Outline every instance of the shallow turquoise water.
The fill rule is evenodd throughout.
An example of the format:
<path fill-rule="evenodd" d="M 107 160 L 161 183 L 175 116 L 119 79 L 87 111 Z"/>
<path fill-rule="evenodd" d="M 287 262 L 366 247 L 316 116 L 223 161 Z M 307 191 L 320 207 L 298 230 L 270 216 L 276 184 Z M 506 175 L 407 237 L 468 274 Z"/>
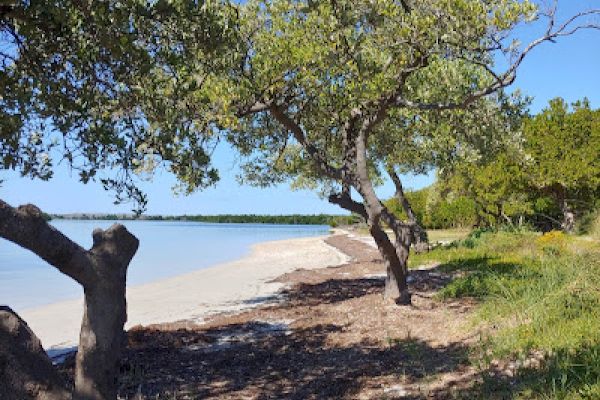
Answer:
<path fill-rule="evenodd" d="M 252 244 L 267 241 L 328 234 L 329 226 L 251 224 L 216 224 L 174 221 L 170 222 L 154 221 L 121 221 L 129 230 L 140 239 L 140 247 L 129 268 L 128 285 L 135 285 L 145 283 L 238 259 L 248 253 Z M 17 311 L 32 307 L 81 296 L 83 292 L 78 285 L 32 253 L 0 238 L 0 304 L 8 305 Z M 107 229 L 114 221 L 87 221 L 53 220 L 52 224 L 63 233 L 87 249 L 92 245 L 92 232 L 96 227 Z"/>

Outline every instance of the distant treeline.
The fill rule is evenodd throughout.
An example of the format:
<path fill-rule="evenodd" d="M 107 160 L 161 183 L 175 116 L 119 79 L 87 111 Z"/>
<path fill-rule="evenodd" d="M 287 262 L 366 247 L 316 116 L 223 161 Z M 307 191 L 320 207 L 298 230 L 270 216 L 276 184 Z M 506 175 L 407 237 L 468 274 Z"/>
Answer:
<path fill-rule="evenodd" d="M 332 215 L 326 214 L 304 215 L 299 214 L 287 215 L 268 215 L 246 214 L 237 215 L 233 214 L 215 215 L 193 215 L 173 216 L 151 215 L 144 215 L 137 217 L 127 214 L 73 214 L 69 215 L 53 215 L 54 218 L 63 219 L 92 220 L 132 220 L 136 219 L 141 220 L 166 221 L 189 221 L 213 223 L 254 223 L 277 224 L 302 225 L 327 225 L 331 226 L 350 225 L 359 222 L 359 217 L 352 215 Z"/>

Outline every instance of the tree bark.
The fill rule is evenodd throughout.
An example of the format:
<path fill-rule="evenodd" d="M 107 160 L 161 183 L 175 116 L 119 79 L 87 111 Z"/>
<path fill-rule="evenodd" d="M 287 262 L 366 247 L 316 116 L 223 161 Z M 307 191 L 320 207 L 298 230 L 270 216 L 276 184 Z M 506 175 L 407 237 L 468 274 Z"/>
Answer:
<path fill-rule="evenodd" d="M 385 299 L 394 299 L 396 303 L 406 305 L 411 304 L 411 295 L 408 290 L 407 281 L 408 270 L 407 265 L 409 250 L 406 246 L 405 230 L 400 223 L 385 207 L 376 194 L 369 175 L 367 164 L 366 134 L 360 132 L 356 141 L 356 178 L 355 187 L 364 200 L 364 205 L 367 217 L 366 221 L 370 231 L 386 264 L 387 273 L 385 295 Z M 392 244 L 387 235 L 380 226 L 383 217 L 396 234 L 396 245 Z M 407 245 L 410 246 L 410 240 Z"/>
<path fill-rule="evenodd" d="M 384 294 L 385 300 L 392 300 L 401 305 L 407 305 L 411 304 L 411 295 L 408 289 L 407 280 L 408 271 L 407 264 L 409 252 L 408 246 L 398 247 L 398 244 L 393 245 L 388 236 L 378 224 L 369 226 L 369 230 L 377 245 L 378 249 L 384 260 L 384 264 L 386 267 L 386 276 Z"/>
<path fill-rule="evenodd" d="M 51 361 L 42 347 L 41 342 L 28 326 L 16 313 L 6 306 L 0 306 L 0 399 L 5 400 L 71 400 L 72 396 L 61 376 L 53 366 Z"/>
<path fill-rule="evenodd" d="M 429 245 L 428 236 L 426 230 L 421 227 L 411 206 L 410 203 L 404 193 L 402 182 L 396 173 L 393 168 L 389 167 L 387 172 L 395 186 L 395 196 L 403 208 L 411 225 L 411 241 L 416 253 L 421 253 L 429 250 Z"/>
<path fill-rule="evenodd" d="M 559 197 L 560 207 L 563 218 L 561 223 L 561 227 L 564 232 L 571 233 L 575 230 L 575 214 L 572 207 L 567 198 L 566 190 L 562 187 Z"/>
<path fill-rule="evenodd" d="M 93 232 L 93 247 L 87 251 L 65 236 L 45 221 L 40 210 L 32 205 L 21 206 L 15 209 L 0 200 L 0 236 L 32 251 L 62 272 L 75 280 L 83 286 L 85 299 L 84 312 L 76 361 L 74 400 L 109 400 L 116 399 L 118 388 L 118 373 L 120 354 L 124 341 L 123 327 L 127 318 L 125 292 L 127 268 L 137 249 L 140 242 L 122 225 L 116 224 L 105 231 L 98 229 Z"/>

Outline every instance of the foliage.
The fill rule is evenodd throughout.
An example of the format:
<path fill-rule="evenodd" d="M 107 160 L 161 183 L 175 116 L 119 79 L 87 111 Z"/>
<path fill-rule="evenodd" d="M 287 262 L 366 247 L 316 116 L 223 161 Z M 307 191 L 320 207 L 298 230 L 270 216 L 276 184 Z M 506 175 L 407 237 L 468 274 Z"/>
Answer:
<path fill-rule="evenodd" d="M 521 368 L 511 381 L 499 379 L 485 379 L 482 385 L 465 394 L 465 398 L 577 399 L 595 399 L 600 391 L 600 334 L 600 291 L 600 259 L 597 247 L 580 247 L 576 239 L 557 231 L 541 236 L 534 233 L 520 233 L 479 231 L 471 236 L 470 247 L 459 244 L 451 248 L 435 250 L 429 254 L 416 256 L 413 263 L 421 263 L 430 260 L 442 261 L 442 270 L 458 273 L 457 277 L 441 291 L 442 298 L 475 297 L 481 301 L 474 323 L 482 324 L 486 334 L 482 336 L 481 351 L 473 354 L 474 360 L 487 367 L 492 359 L 506 359 L 515 361 Z M 557 244 L 565 245 L 562 254 L 548 254 L 540 244 Z M 529 362 L 533 354 L 543 354 L 542 364 Z"/>
<path fill-rule="evenodd" d="M 533 207 L 528 188 L 528 177 L 526 171 L 523 167 L 525 163 L 525 157 L 520 145 L 515 147 L 507 146 L 502 153 L 483 153 L 484 157 L 478 162 L 468 162 L 459 161 L 441 170 L 438 176 L 438 190 L 448 196 L 463 196 L 471 200 L 474 204 L 478 221 L 483 224 L 513 223 L 513 220 L 519 217 L 532 215 Z M 515 140 L 519 137 L 519 133 L 515 131 Z"/>
<path fill-rule="evenodd" d="M 600 207 L 596 207 L 593 211 L 588 212 L 581 217 L 578 222 L 577 227 L 577 233 L 581 235 L 589 235 L 597 237 L 600 237 L 600 214 L 598 210 Z"/>
<path fill-rule="evenodd" d="M 430 229 L 461 228 L 471 228 L 476 222 L 476 214 L 475 203 L 470 199 L 464 196 L 460 196 L 456 198 L 441 199 L 436 197 L 435 186 L 431 186 L 415 191 L 407 191 L 405 195 L 409 202 L 416 216 L 418 223 L 425 228 Z M 384 202 L 385 206 L 401 220 L 407 220 L 407 217 L 397 198 L 393 197 Z"/>
<path fill-rule="evenodd" d="M 528 154 L 535 162 L 535 167 L 531 171 L 535 185 L 541 188 L 547 188 L 553 191 L 555 187 L 564 188 L 568 193 L 569 199 L 597 190 L 600 184 L 600 110 L 592 110 L 587 99 L 573 103 L 570 108 L 564 100 L 559 97 L 550 101 L 549 106 L 540 113 L 527 121 L 524 126 Z"/>
<path fill-rule="evenodd" d="M 420 225 L 425 227 L 424 223 L 427 212 L 427 204 L 429 193 L 429 189 L 427 187 L 419 190 L 406 192 L 405 195 L 414 213 L 418 223 Z M 397 197 L 393 197 L 383 202 L 389 211 L 396 215 L 400 219 L 404 221 L 409 220 Z"/>
<path fill-rule="evenodd" d="M 530 185 L 553 197 L 556 205 L 564 213 L 572 211 L 580 215 L 593 209 L 594 199 L 600 190 L 600 110 L 592 110 L 587 99 L 575 102 L 569 107 L 563 99 L 557 98 L 550 101 L 548 108 L 526 122 L 524 126 L 524 132 L 526 140 L 526 150 L 532 161 Z"/>
<path fill-rule="evenodd" d="M 33 0 L 16 2 L 9 6 L 2 6 L 0 33 L 4 45 L 0 57 L 0 168 L 16 170 L 24 176 L 46 180 L 52 176 L 53 167 L 61 161 L 78 172 L 81 182 L 99 179 L 105 187 L 116 190 L 117 201 L 135 200 L 143 207 L 147 198 L 135 185 L 136 174 L 143 178 L 155 167 L 164 163 L 189 188 L 202 187 L 213 183 L 218 177 L 210 165 L 206 145 L 209 137 L 204 118 L 205 103 L 201 97 L 195 98 L 192 110 L 182 100 L 185 94 L 202 86 L 207 69 L 214 70 L 220 66 L 219 54 L 233 37 L 228 27 L 231 11 L 220 2 L 209 3 L 182 0 L 148 2 L 135 0 L 95 2 Z M 193 66 L 184 63 L 191 57 L 196 60 Z"/>
<path fill-rule="evenodd" d="M 357 223 L 358 217 L 354 215 L 330 215 L 326 214 L 304 215 L 300 214 L 286 215 L 229 214 L 211 215 L 191 215 L 175 216 L 147 215 L 140 217 L 129 215 L 118 215 L 114 214 L 98 215 L 94 215 L 80 214 L 82 215 L 67 216 L 56 215 L 55 218 L 106 220 L 118 220 L 137 219 L 159 221 L 192 221 L 214 223 L 253 223 L 276 224 L 303 225 L 329 225 L 333 227 L 343 225 L 351 225 Z"/>
<path fill-rule="evenodd" d="M 548 107 L 535 117 L 525 117 L 522 111 L 518 121 L 511 129 L 503 131 L 507 138 L 500 152 L 497 146 L 479 148 L 480 156 L 477 160 L 457 159 L 439 170 L 436 187 L 440 197 L 465 196 L 475 202 L 479 224 L 495 225 L 528 222 L 543 230 L 549 230 L 560 226 L 562 214 L 571 210 L 579 214 L 594 212 L 596 199 L 599 192 L 600 160 L 600 110 L 591 110 L 587 99 L 574 103 L 571 112 L 563 99 L 553 99 Z"/>
<path fill-rule="evenodd" d="M 474 226 L 477 220 L 475 203 L 470 199 L 464 196 L 460 196 L 456 198 L 444 200 L 439 200 L 434 203 L 430 203 L 427 208 L 428 212 L 424 221 L 425 226 L 432 228 L 464 228 Z"/>
<path fill-rule="evenodd" d="M 438 113 L 411 110 L 407 100 L 425 103 L 461 101 L 476 88 L 488 87 L 491 76 L 480 64 L 490 62 L 490 54 L 478 47 L 499 32 L 508 32 L 518 23 L 533 17 L 535 7 L 528 2 L 504 1 L 494 5 L 482 2 L 389 2 L 383 1 L 301 2 L 279 0 L 274 2 L 251 1 L 241 7 L 241 36 L 245 47 L 240 64 L 243 68 L 234 75 L 228 75 L 213 86 L 214 97 L 219 99 L 223 113 L 217 120 L 229 131 L 228 137 L 245 158 L 242 181 L 263 186 L 293 178 L 293 186 L 320 189 L 324 195 L 340 189 L 340 176 L 331 172 L 344 164 L 343 137 L 348 129 L 359 129 L 362 120 L 367 121 L 381 109 L 381 116 L 369 130 L 370 170 L 372 179 L 382 175 L 384 164 L 397 165 L 404 154 L 415 154 L 411 146 L 424 141 L 432 144 L 422 148 L 420 154 L 430 154 L 433 143 L 440 149 L 436 154 L 445 157 L 451 147 L 466 140 L 481 141 L 487 129 L 479 122 L 477 130 L 466 137 L 459 127 L 468 118 L 481 121 L 470 114 L 484 108 L 477 105 L 469 112 L 449 111 Z M 400 167 L 408 169 L 430 168 L 433 155 L 404 162 Z M 403 101 L 395 98 L 401 92 Z"/>

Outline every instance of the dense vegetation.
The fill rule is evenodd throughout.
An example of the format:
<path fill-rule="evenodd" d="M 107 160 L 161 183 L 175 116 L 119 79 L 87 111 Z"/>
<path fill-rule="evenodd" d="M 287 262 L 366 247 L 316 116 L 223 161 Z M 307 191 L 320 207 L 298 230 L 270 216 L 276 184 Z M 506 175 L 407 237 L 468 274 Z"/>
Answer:
<path fill-rule="evenodd" d="M 435 260 L 442 263 L 440 267 L 443 272 L 457 273 L 456 278 L 439 293 L 440 299 L 473 298 L 480 300 L 480 304 L 473 323 L 480 327 L 481 336 L 478 349 L 473 355 L 473 361 L 485 368 L 501 364 L 512 365 L 516 371 L 513 379 L 501 379 L 495 376 L 486 379 L 473 393 L 465 394 L 465 398 L 504 399 L 508 398 L 537 399 L 596 399 L 600 397 L 600 255 L 598 244 L 600 235 L 581 238 L 554 231 L 543 235 L 526 231 L 517 232 L 476 230 L 467 238 L 448 247 L 413 257 L 412 264 L 416 265 Z"/>
<path fill-rule="evenodd" d="M 456 159 L 438 170 L 437 181 L 433 186 L 406 194 L 420 223 L 428 228 L 441 228 L 510 225 L 527 225 L 541 230 L 562 229 L 571 233 L 579 225 L 581 230 L 586 230 L 585 226 L 594 216 L 599 206 L 600 182 L 600 110 L 592 110 L 587 99 L 573 103 L 570 108 L 561 98 L 550 101 L 549 106 L 537 115 L 523 118 L 519 128 L 508 133 L 507 141 L 498 148 L 479 147 L 476 159 Z M 397 199 L 391 199 L 385 204 L 402 218 L 407 218 Z"/>
<path fill-rule="evenodd" d="M 301 214 L 283 215 L 234 214 L 208 215 L 188 215 L 176 216 L 146 215 L 139 217 L 134 215 L 120 214 L 82 214 L 67 216 L 58 214 L 53 217 L 60 218 L 90 220 L 119 220 L 138 219 L 160 221 L 192 221 L 214 223 L 253 223 L 276 224 L 305 225 L 327 225 L 334 226 L 355 224 L 358 220 L 358 217 L 353 215 L 335 215 L 323 214 L 305 215 Z"/>

